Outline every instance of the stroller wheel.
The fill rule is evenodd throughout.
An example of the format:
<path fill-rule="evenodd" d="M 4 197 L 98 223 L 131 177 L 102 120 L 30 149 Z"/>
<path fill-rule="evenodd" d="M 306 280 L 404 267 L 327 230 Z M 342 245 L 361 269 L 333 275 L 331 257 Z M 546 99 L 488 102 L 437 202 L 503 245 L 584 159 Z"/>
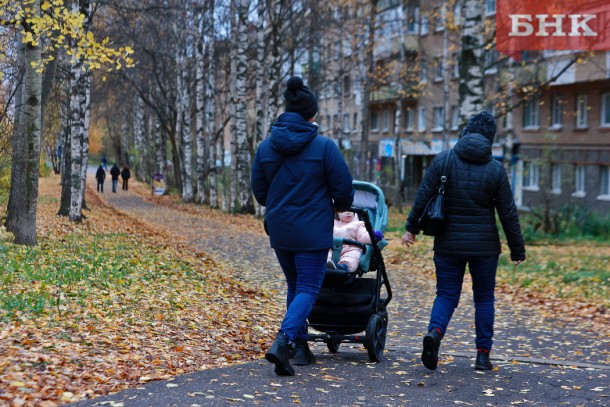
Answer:
<path fill-rule="evenodd" d="M 327 343 L 328 350 L 332 353 L 337 353 L 339 349 L 341 342 L 330 340 Z"/>
<path fill-rule="evenodd" d="M 383 318 L 378 314 L 374 314 L 369 319 L 366 331 L 366 347 L 370 360 L 374 362 L 379 362 L 382 358 L 385 345 L 387 326 Z"/>

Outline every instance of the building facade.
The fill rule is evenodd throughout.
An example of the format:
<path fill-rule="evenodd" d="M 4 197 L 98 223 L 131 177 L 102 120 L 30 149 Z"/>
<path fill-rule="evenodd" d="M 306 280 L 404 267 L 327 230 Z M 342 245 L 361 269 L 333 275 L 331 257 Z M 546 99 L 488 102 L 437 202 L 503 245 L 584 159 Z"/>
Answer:
<path fill-rule="evenodd" d="M 414 1 L 380 0 L 378 4 L 374 52 L 375 72 L 368 112 L 363 111 L 363 85 L 365 81 L 362 60 L 345 34 L 340 30 L 324 40 L 324 58 L 328 69 L 318 93 L 320 97 L 320 130 L 338 143 L 357 177 L 371 180 L 391 189 L 398 185 L 396 196 L 406 203 L 411 202 L 428 166 L 437 153 L 453 146 L 460 137 L 458 60 L 461 46 L 459 1 L 430 0 L 426 2 Z M 584 206 L 603 215 L 610 212 L 610 52 L 598 52 L 584 55 L 574 52 L 523 52 L 523 61 L 517 62 L 498 54 L 493 42 L 496 0 L 480 0 L 484 11 L 486 44 L 483 54 L 485 107 L 498 118 L 498 132 L 493 148 L 494 158 L 505 163 L 518 205 L 522 211 L 544 206 L 553 210 L 566 205 Z M 358 174 L 358 162 L 364 114 L 369 114 L 369 157 L 365 157 L 370 173 Z"/>

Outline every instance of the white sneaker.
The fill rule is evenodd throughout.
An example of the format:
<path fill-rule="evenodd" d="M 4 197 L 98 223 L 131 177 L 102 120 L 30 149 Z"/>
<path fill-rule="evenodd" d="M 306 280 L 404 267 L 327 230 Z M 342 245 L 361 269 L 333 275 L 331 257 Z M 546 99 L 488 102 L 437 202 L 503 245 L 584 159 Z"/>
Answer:
<path fill-rule="evenodd" d="M 335 264 L 332 260 L 328 260 L 327 263 L 327 268 L 330 269 L 336 270 L 337 268 Z"/>

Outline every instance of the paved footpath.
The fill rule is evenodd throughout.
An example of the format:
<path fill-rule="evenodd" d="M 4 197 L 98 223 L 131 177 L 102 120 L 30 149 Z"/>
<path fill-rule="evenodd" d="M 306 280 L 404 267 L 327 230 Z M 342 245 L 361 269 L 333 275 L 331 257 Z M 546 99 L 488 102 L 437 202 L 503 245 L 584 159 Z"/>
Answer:
<path fill-rule="evenodd" d="M 606 406 L 610 405 L 610 362 L 609 333 L 583 321 L 557 317 L 552 320 L 533 309 L 514 304 L 506 296 L 498 297 L 493 361 L 497 368 L 486 373 L 473 370 L 473 308 L 466 287 L 447 336 L 442 345 L 440 367 L 434 372 L 423 367 L 419 359 L 420 346 L 435 288 L 429 279 L 415 278 L 412 271 L 388 269 L 395 299 L 390 303 L 388 336 L 384 358 L 381 363 L 371 363 L 362 346 L 342 344 L 337 354 L 331 354 L 324 344 L 312 344 L 319 363 L 312 366 L 296 367 L 295 377 L 277 377 L 265 359 L 224 368 L 206 370 L 177 377 L 168 381 L 157 381 L 112 395 L 74 404 L 80 406 L 218 406 L 237 404 L 254 405 L 359 406 L 511 406 Z M 265 236 L 241 230 L 221 219 L 203 218 L 192 211 L 186 212 L 148 202 L 132 192 L 104 193 L 107 203 L 125 213 L 164 228 L 220 261 L 241 269 L 240 278 L 246 282 L 275 292 L 279 301 L 284 301 L 281 273 Z M 249 247 L 249 256 L 238 259 L 231 253 L 242 252 L 244 247 Z"/>

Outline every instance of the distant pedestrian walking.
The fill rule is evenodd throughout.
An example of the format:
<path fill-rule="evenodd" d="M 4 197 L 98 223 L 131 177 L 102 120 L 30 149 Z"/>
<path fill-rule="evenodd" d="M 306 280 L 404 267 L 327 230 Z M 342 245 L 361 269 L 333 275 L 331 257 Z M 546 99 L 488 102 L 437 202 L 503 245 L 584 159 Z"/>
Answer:
<path fill-rule="evenodd" d="M 105 155 L 103 155 L 101 161 L 101 165 L 105 171 L 106 169 L 107 171 L 107 159 Z"/>
<path fill-rule="evenodd" d="M 99 192 L 103 193 L 103 188 L 106 175 L 105 171 L 101 163 L 97 170 L 95 178 L 96 178 L 97 182 L 97 192 Z"/>
<path fill-rule="evenodd" d="M 291 77 L 288 82 L 285 94 L 286 110 L 272 127 L 271 135 L 260 144 L 252 166 L 251 185 L 253 193 L 259 204 L 266 207 L 266 222 L 271 246 L 274 250 L 287 282 L 286 312 L 273 344 L 264 357 L 275 366 L 275 372 L 279 375 L 292 376 L 296 374 L 290 362 L 291 349 L 295 348 L 294 365 L 304 365 L 315 363 L 315 357 L 306 343 L 308 335 L 306 322 L 324 279 L 327 254 L 333 243 L 333 204 L 336 209 L 350 210 L 353 198 L 352 176 L 338 148 L 329 138 L 318 135 L 318 127 L 314 122 L 318 112 L 317 98 L 303 83 L 301 77 Z"/>
<path fill-rule="evenodd" d="M 117 164 L 115 163 L 111 169 L 110 171 L 112 184 L 112 192 L 116 193 L 117 183 L 118 185 L 118 179 L 120 174 L 120 170 Z"/>
<path fill-rule="evenodd" d="M 451 150 L 447 150 L 438 154 L 427 171 L 418 190 L 412 209 L 408 217 L 402 243 L 409 246 L 416 242 L 416 236 L 419 232 L 418 222 L 428 201 L 438 191 L 440 175 L 446 175 L 445 198 L 446 209 L 444 230 L 434 238 L 434 260 L 436 271 L 436 294 L 431 313 L 428 331 L 423 340 L 422 363 L 429 369 L 437 369 L 439 348 L 455 309 L 459 302 L 465 269 L 467 264 L 471 275 L 474 302 L 477 357 L 475 365 L 476 370 L 491 370 L 493 366 L 490 361 L 494 330 L 495 299 L 494 295 L 496 274 L 501 247 L 496 220 L 496 211 L 499 217 L 507 239 L 511 258 L 515 266 L 526 259 L 525 248 L 517 212 L 507 174 L 501 163 L 493 159 L 491 149 L 496 131 L 495 119 L 487 112 L 482 112 L 472 117 L 467 124 L 461 137 L 453 149 L 445 174 L 441 174 L 445 160 Z"/>
<path fill-rule="evenodd" d="M 121 177 L 123 182 L 122 185 L 122 190 L 128 190 L 128 181 L 130 177 L 130 170 L 128 166 L 125 166 L 121 173 Z"/>

